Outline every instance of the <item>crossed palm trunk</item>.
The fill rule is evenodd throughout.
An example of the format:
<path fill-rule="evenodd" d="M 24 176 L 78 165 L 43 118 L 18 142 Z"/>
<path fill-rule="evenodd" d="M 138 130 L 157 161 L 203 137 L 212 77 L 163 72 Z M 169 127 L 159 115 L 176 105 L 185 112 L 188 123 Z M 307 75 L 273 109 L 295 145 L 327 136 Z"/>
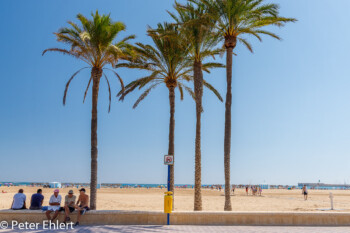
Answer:
<path fill-rule="evenodd" d="M 203 80 L 202 65 L 200 61 L 199 62 L 195 61 L 193 66 L 194 74 L 194 87 L 196 103 L 196 127 L 195 150 L 195 195 L 194 210 L 198 211 L 202 210 L 201 179 L 201 119 L 202 107 L 203 85 Z M 174 116 L 175 110 L 175 87 L 171 86 L 169 88 L 170 118 L 169 127 L 169 143 L 168 154 L 174 156 L 174 162 L 175 164 L 174 147 L 174 142 L 175 120 Z M 174 193 L 174 165 L 170 165 L 170 191 Z M 173 211 L 174 209 L 174 200 L 173 202 Z"/>

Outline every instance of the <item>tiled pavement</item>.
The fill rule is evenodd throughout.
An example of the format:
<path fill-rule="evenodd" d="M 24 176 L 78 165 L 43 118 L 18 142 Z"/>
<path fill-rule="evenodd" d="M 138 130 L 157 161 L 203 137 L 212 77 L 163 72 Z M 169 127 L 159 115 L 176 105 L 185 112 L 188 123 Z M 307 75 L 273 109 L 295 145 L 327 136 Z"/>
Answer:
<path fill-rule="evenodd" d="M 190 225 L 182 226 L 147 226 L 129 225 L 125 226 L 115 225 L 103 225 L 101 226 L 79 226 L 74 229 L 66 230 L 65 231 L 59 230 L 44 230 L 42 229 L 30 231 L 29 232 L 36 232 L 40 233 L 47 232 L 77 232 L 86 233 L 121 232 L 129 233 L 148 232 L 176 232 L 180 233 L 185 232 L 218 232 L 222 233 L 226 232 L 249 233 L 282 233 L 286 232 L 299 233 L 323 233 L 327 232 L 336 233 L 346 233 L 350 232 L 350 227 L 304 227 L 282 226 L 188 226 Z M 5 232 L 28 232 L 27 230 L 8 230 L 0 230 L 0 233 Z"/>

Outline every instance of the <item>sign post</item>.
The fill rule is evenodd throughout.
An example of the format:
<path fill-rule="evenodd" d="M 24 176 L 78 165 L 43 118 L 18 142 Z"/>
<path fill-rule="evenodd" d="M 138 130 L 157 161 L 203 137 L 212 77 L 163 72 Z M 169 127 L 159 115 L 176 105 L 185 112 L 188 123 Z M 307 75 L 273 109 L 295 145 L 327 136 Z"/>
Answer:
<path fill-rule="evenodd" d="M 167 189 L 169 193 L 170 190 L 170 166 L 174 164 L 174 156 L 172 155 L 165 155 L 164 158 L 164 164 L 168 166 L 168 172 L 167 185 Z M 170 215 L 171 214 L 167 213 L 167 225 L 170 225 Z"/>

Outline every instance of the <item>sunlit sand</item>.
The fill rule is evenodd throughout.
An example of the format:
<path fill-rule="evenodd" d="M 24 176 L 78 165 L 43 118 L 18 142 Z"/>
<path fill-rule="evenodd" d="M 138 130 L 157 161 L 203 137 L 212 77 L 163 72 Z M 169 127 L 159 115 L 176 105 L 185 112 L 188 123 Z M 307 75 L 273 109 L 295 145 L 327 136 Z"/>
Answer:
<path fill-rule="evenodd" d="M 330 208 L 329 190 L 309 190 L 309 197 L 307 201 L 304 201 L 300 190 L 283 190 L 279 189 L 267 190 L 263 190 L 262 196 L 247 196 L 244 189 L 236 189 L 235 195 L 231 196 L 233 211 L 319 211 Z M 98 190 L 97 209 L 102 210 L 163 210 L 163 198 L 165 189 L 153 188 L 154 189 L 138 188 L 121 189 L 119 188 L 103 188 Z M 203 211 L 223 211 L 224 203 L 224 191 L 202 189 L 203 201 Z M 175 211 L 193 211 L 193 189 L 175 189 Z M 350 211 L 350 190 L 332 190 L 334 197 L 334 205 L 335 211 Z M 0 187 L 0 209 L 9 209 L 12 202 L 13 195 L 18 191 L 19 187 Z M 30 200 L 30 196 L 39 188 L 36 187 L 22 187 L 27 197 L 27 207 Z M 48 201 L 54 189 L 43 189 L 44 201 L 44 205 L 48 205 Z M 62 188 L 59 193 L 64 197 L 70 188 Z M 75 195 L 78 195 L 78 190 L 73 188 Z M 8 192 L 2 194 L 1 190 Z"/>

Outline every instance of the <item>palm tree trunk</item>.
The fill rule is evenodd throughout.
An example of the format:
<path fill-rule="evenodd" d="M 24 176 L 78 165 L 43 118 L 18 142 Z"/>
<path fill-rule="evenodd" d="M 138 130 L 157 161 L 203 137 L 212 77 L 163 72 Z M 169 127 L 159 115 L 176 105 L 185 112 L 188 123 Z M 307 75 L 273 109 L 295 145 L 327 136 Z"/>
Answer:
<path fill-rule="evenodd" d="M 194 88 L 196 100 L 196 126 L 195 149 L 195 182 L 194 205 L 194 211 L 202 211 L 202 206 L 201 183 L 201 120 L 202 106 L 203 84 L 203 76 L 201 68 L 201 61 L 194 63 Z"/>
<path fill-rule="evenodd" d="M 169 132 L 169 140 L 168 155 L 173 155 L 174 157 L 174 162 L 175 164 L 174 147 L 174 140 L 175 120 L 174 116 L 175 112 L 175 87 L 173 86 L 169 86 L 169 93 L 170 113 Z M 174 165 L 170 165 L 170 191 L 174 193 Z M 173 209 L 174 207 L 174 201 L 173 203 Z"/>
<path fill-rule="evenodd" d="M 100 79 L 102 75 L 102 70 L 97 68 L 93 67 L 91 72 L 92 78 L 93 76 L 92 97 L 92 107 L 91 130 L 91 167 L 90 200 L 90 207 L 93 211 L 94 210 L 96 209 L 96 205 L 97 185 L 97 159 L 98 155 L 97 142 L 97 114 L 98 96 Z"/>
<path fill-rule="evenodd" d="M 232 211 L 230 192 L 230 160 L 231 138 L 231 115 L 232 93 L 232 61 L 233 49 L 236 44 L 236 38 L 232 37 L 227 37 L 229 38 L 225 38 L 226 56 L 226 63 L 227 85 L 227 89 L 225 107 L 225 125 L 224 148 L 224 161 L 225 183 L 225 202 L 224 211 Z"/>

